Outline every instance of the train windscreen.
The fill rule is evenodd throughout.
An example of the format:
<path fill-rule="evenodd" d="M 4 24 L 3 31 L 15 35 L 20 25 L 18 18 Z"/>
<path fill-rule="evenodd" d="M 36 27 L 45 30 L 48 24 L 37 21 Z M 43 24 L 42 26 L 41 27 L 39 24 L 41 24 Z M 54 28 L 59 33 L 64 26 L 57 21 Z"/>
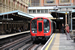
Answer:
<path fill-rule="evenodd" d="M 44 19 L 44 33 L 48 33 L 50 28 L 49 21 L 50 20 Z"/>
<path fill-rule="evenodd" d="M 35 19 L 36 20 L 32 20 L 31 25 L 31 29 L 33 33 L 37 33 L 37 20 Z"/>
<path fill-rule="evenodd" d="M 42 31 L 42 23 L 39 23 L 39 31 Z"/>

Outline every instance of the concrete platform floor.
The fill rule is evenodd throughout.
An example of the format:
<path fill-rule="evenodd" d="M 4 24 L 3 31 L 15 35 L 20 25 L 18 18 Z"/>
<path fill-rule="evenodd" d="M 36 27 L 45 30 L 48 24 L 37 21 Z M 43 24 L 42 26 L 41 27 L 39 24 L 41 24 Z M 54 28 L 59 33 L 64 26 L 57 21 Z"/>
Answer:
<path fill-rule="evenodd" d="M 50 42 L 49 40 L 48 44 L 45 45 L 42 50 L 75 50 L 75 44 L 73 40 L 67 40 L 66 35 L 64 34 L 59 33 L 55 33 L 55 35 L 54 33 L 51 39 L 50 37 Z"/>

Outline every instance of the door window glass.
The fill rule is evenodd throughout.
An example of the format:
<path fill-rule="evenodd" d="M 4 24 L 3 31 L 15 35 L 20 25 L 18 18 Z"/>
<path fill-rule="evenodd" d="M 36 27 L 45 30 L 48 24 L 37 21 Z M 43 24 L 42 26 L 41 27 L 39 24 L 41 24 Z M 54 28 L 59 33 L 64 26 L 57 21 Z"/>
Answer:
<path fill-rule="evenodd" d="M 42 31 L 42 23 L 39 23 L 39 27 L 38 25 L 39 28 L 39 31 Z"/>
<path fill-rule="evenodd" d="M 49 25 L 49 20 L 45 19 L 44 20 L 44 33 L 48 33 L 49 31 L 50 26 Z"/>

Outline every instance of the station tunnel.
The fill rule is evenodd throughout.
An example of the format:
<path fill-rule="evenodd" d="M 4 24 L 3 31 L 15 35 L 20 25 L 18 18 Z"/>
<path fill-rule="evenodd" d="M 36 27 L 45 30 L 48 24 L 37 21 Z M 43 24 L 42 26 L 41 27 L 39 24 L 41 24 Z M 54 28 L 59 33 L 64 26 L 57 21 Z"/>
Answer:
<path fill-rule="evenodd" d="M 51 12 L 51 15 L 54 16 L 52 17 L 57 19 L 51 19 L 56 22 L 56 31 L 57 33 L 61 33 L 62 24 L 64 24 L 65 27 L 65 14 L 61 13 Z"/>

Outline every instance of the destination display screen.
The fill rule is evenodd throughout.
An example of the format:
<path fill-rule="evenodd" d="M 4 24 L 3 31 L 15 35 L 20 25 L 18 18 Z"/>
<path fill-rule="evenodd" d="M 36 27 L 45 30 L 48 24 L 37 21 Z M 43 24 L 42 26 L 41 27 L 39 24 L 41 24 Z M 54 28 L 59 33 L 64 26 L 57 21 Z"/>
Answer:
<path fill-rule="evenodd" d="M 43 18 L 39 18 L 36 20 L 43 20 Z"/>

